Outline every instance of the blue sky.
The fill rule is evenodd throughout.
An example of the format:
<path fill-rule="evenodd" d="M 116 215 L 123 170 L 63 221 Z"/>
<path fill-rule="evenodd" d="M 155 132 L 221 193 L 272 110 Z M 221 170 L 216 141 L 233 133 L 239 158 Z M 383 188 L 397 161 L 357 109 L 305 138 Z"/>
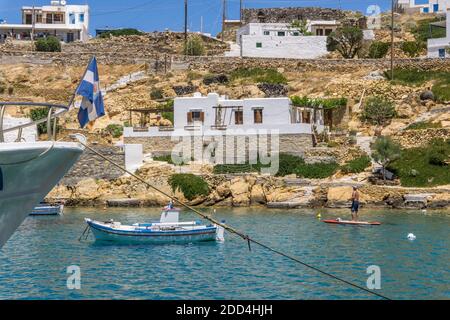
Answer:
<path fill-rule="evenodd" d="M 95 29 L 107 26 L 112 27 L 131 27 L 146 31 L 164 30 L 166 28 L 177 31 L 183 29 L 183 0 L 68 0 L 68 4 L 89 4 L 91 11 L 91 18 L 90 33 L 94 33 Z M 369 5 L 376 4 L 380 6 L 383 11 L 389 9 L 391 0 L 244 0 L 244 5 L 251 8 L 278 7 L 316 6 L 359 10 L 365 12 Z M 203 16 L 203 31 L 215 34 L 220 31 L 222 15 L 222 0 L 188 0 L 189 6 L 189 29 L 199 32 Z M 11 23 L 20 23 L 20 9 L 22 5 L 37 6 L 50 3 L 50 0 L 0 0 L 0 19 L 5 19 Z M 228 0 L 228 18 L 236 20 L 239 16 L 239 0 Z"/>

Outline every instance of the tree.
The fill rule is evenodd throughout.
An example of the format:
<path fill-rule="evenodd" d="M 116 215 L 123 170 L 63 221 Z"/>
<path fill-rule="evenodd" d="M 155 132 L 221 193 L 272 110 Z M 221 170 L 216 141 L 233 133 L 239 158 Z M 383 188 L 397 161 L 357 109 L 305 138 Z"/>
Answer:
<path fill-rule="evenodd" d="M 298 30 L 301 35 L 307 36 L 312 35 L 312 33 L 308 31 L 308 24 L 307 20 L 295 20 L 290 24 L 289 28 Z"/>
<path fill-rule="evenodd" d="M 347 26 L 340 28 L 330 34 L 327 39 L 327 51 L 337 51 L 346 59 L 350 59 L 354 58 L 361 49 L 363 45 L 363 32 L 360 28 L 351 26 Z"/>
<path fill-rule="evenodd" d="M 422 50 L 425 46 L 423 42 L 419 41 L 406 41 L 401 44 L 401 48 L 404 53 L 405 53 L 410 57 L 415 57 L 419 56 Z"/>
<path fill-rule="evenodd" d="M 377 59 L 384 58 L 389 50 L 390 44 L 385 42 L 377 41 L 373 41 L 370 45 L 369 50 L 368 57 L 372 59 Z"/>
<path fill-rule="evenodd" d="M 370 96 L 367 100 L 363 107 L 361 115 L 361 120 L 368 122 L 375 125 L 384 125 L 392 118 L 396 115 L 396 112 L 393 103 L 389 100 L 383 97 L 379 96 Z"/>
<path fill-rule="evenodd" d="M 187 41 L 184 47 L 184 54 L 186 55 L 195 56 L 199 56 L 203 55 L 205 50 L 204 46 L 203 41 L 199 36 L 191 36 Z"/>
<path fill-rule="evenodd" d="M 399 158 L 401 154 L 401 149 L 400 145 L 394 142 L 391 138 L 383 136 L 379 136 L 372 146 L 373 153 L 372 154 L 373 159 L 382 166 L 383 172 L 383 180 L 387 179 L 386 178 L 385 169 L 392 161 L 394 161 Z"/>

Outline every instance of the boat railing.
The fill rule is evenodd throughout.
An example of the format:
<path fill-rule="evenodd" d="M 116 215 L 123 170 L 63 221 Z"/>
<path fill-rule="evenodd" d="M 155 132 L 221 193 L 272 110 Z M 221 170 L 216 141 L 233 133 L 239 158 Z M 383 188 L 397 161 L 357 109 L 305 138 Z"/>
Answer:
<path fill-rule="evenodd" d="M 69 110 L 69 106 L 58 104 L 45 103 L 25 102 L 0 102 L 0 143 L 5 142 L 5 133 L 17 131 L 17 139 L 14 141 L 18 142 L 22 141 L 22 133 L 23 129 L 29 127 L 45 123 L 47 124 L 47 133 L 49 141 L 54 141 L 56 138 L 56 129 L 57 121 L 53 121 L 53 128 L 52 125 L 52 119 L 56 119 Z M 41 119 L 18 125 L 6 128 L 4 128 L 4 119 L 7 107 L 26 107 L 30 108 L 39 107 L 44 107 L 48 108 L 48 112 L 47 117 Z"/>

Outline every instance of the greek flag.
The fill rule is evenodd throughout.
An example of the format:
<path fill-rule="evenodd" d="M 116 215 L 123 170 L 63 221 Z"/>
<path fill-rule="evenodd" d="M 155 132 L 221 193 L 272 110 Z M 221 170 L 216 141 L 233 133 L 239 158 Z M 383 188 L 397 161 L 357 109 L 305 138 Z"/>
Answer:
<path fill-rule="evenodd" d="M 88 66 L 85 74 L 78 88 L 77 89 L 76 94 L 83 97 L 78 114 L 78 118 L 81 128 L 84 128 L 87 123 L 105 115 L 103 100 L 100 88 L 98 71 L 96 58 L 93 57 Z"/>

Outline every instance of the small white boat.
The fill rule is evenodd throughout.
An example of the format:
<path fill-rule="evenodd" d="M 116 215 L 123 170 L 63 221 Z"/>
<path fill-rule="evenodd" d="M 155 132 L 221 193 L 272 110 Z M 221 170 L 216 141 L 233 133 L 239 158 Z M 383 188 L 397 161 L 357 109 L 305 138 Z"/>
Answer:
<path fill-rule="evenodd" d="M 39 205 L 34 208 L 30 214 L 30 216 L 53 215 L 61 215 L 63 214 L 64 204 L 60 203 L 52 204 L 41 202 Z"/>
<path fill-rule="evenodd" d="M 132 243 L 148 243 L 152 244 L 169 243 L 185 243 L 211 241 L 224 241 L 224 231 L 223 227 L 213 224 L 209 225 L 201 225 L 200 221 L 179 222 L 179 209 L 174 209 L 164 208 L 159 222 L 145 223 L 138 223 L 131 225 L 124 225 L 118 222 L 112 220 L 104 222 L 97 221 L 86 218 L 85 219 L 97 241 L 108 241 Z"/>

